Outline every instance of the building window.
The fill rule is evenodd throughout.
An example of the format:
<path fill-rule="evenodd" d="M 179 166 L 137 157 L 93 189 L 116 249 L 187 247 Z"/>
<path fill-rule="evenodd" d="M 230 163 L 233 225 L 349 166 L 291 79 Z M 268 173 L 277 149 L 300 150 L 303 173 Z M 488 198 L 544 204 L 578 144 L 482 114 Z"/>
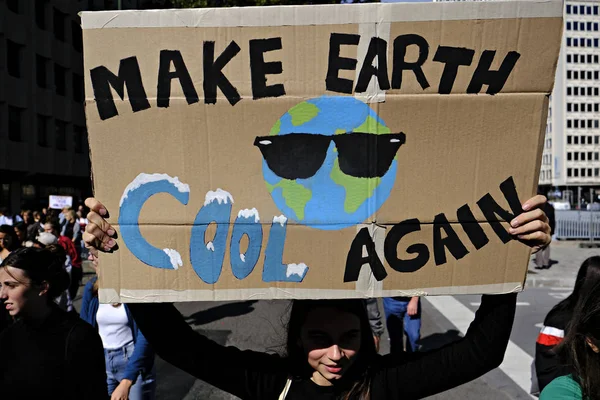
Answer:
<path fill-rule="evenodd" d="M 46 14 L 48 1 L 46 0 L 36 0 L 35 3 L 35 15 L 36 25 L 41 29 L 46 29 Z"/>
<path fill-rule="evenodd" d="M 72 44 L 74 49 L 80 52 L 83 50 L 82 39 L 82 31 L 80 25 L 74 21 L 72 21 L 72 25 L 71 27 L 72 33 L 71 38 L 72 36 Z"/>
<path fill-rule="evenodd" d="M 593 15 L 598 15 L 598 11 L 599 7 L 597 6 L 593 6 Z"/>
<path fill-rule="evenodd" d="M 586 159 L 586 154 L 585 152 L 581 152 L 581 153 L 580 157 L 581 161 L 585 161 Z"/>
<path fill-rule="evenodd" d="M 574 103 L 574 112 L 578 112 L 579 110 L 579 103 Z"/>
<path fill-rule="evenodd" d="M 573 138 L 575 146 L 576 145 L 580 144 L 579 143 L 579 136 L 574 136 Z M 577 154 L 576 152 L 575 154 Z"/>
<path fill-rule="evenodd" d="M 566 12 L 567 14 L 571 14 L 571 5 L 566 5 Z"/>
<path fill-rule="evenodd" d="M 592 161 L 593 157 L 593 153 L 591 152 L 587 152 L 587 159 L 588 161 Z"/>
<path fill-rule="evenodd" d="M 594 57 L 594 63 L 598 63 L 599 61 L 599 56 L 597 55 L 592 56 Z"/>
<path fill-rule="evenodd" d="M 599 44 L 599 40 L 598 38 L 594 38 L 593 41 L 594 44 L 593 45 L 594 48 L 597 48 Z"/>
<path fill-rule="evenodd" d="M 578 177 L 579 175 L 579 170 L 578 168 L 574 168 L 573 173 L 574 171 L 574 177 Z"/>
<path fill-rule="evenodd" d="M 592 136 L 587 136 L 587 143 L 588 145 L 592 145 L 592 140 L 593 140 Z"/>
<path fill-rule="evenodd" d="M 567 63 L 571 63 L 572 62 L 572 58 L 571 54 L 567 54 Z"/>
<path fill-rule="evenodd" d="M 567 168 L 567 177 L 571 177 L 572 175 L 572 168 Z"/>
<path fill-rule="evenodd" d="M 85 128 L 81 126 L 76 126 L 76 124 L 73 128 L 74 138 L 74 148 L 76 153 L 83 153 L 84 151 L 84 145 L 86 142 L 86 136 L 87 134 Z"/>
<path fill-rule="evenodd" d="M 571 70 L 567 70 L 567 75 L 566 73 L 567 79 L 572 79 L 572 72 Z"/>
<path fill-rule="evenodd" d="M 22 140 L 23 123 L 23 119 L 24 109 L 17 107 L 12 106 L 8 106 L 8 136 L 9 140 L 18 142 Z"/>
<path fill-rule="evenodd" d="M 567 22 L 566 24 L 566 28 L 567 30 L 571 30 L 571 22 Z"/>
<path fill-rule="evenodd" d="M 66 68 L 63 67 L 55 63 L 54 68 L 55 86 L 55 90 L 56 94 L 63 96 L 66 94 Z"/>
<path fill-rule="evenodd" d="M 572 144 L 572 137 L 571 135 L 567 135 L 567 144 L 570 144 L 568 145 Z"/>
<path fill-rule="evenodd" d="M 54 35 L 57 40 L 65 42 L 65 35 L 66 15 L 58 10 L 59 9 L 54 8 L 53 17 L 53 25 Z"/>
<path fill-rule="evenodd" d="M 582 177 L 586 177 L 586 170 L 585 168 L 581 168 L 581 175 Z"/>
<path fill-rule="evenodd" d="M 579 79 L 579 73 L 578 71 L 574 71 L 573 76 L 574 74 L 574 79 L 577 79 L 575 80 Z"/>
<path fill-rule="evenodd" d="M 599 80 L 599 71 L 597 70 L 593 72 L 593 76 L 594 78 L 592 79 L 596 80 Z"/>
<path fill-rule="evenodd" d="M 572 159 L 572 154 L 571 152 L 567 152 L 567 161 L 571 161 Z"/>
<path fill-rule="evenodd" d="M 579 128 L 579 120 L 575 119 L 574 122 L 574 128 Z"/>
<path fill-rule="evenodd" d="M 574 161 L 579 161 L 579 154 L 580 153 L 576 152 L 572 154 L 575 156 L 574 157 Z"/>
<path fill-rule="evenodd" d="M 572 120 L 568 119 L 567 122 L 567 128 L 572 128 Z"/>
<path fill-rule="evenodd" d="M 66 133 L 67 123 L 63 121 L 59 120 L 55 120 L 55 133 L 56 145 L 56 149 L 61 150 L 66 150 Z"/>
<path fill-rule="evenodd" d="M 569 47 L 573 46 L 572 45 L 572 39 L 569 37 L 567 37 L 566 40 L 566 45 Z"/>
<path fill-rule="evenodd" d="M 595 135 L 594 138 L 594 144 L 596 145 L 600 144 L 599 141 L 600 141 L 600 137 L 599 135 Z"/>
<path fill-rule="evenodd" d="M 19 12 L 19 0 L 6 0 L 6 7 L 11 11 L 14 13 L 18 14 Z"/>
<path fill-rule="evenodd" d="M 567 103 L 567 112 L 571 112 L 572 110 L 572 103 Z"/>
<path fill-rule="evenodd" d="M 7 68 L 8 74 L 16 78 L 20 78 L 22 74 L 21 72 L 23 61 L 23 46 L 14 42 L 10 40 L 6 40 L 7 56 Z"/>
<path fill-rule="evenodd" d="M 46 58 L 36 54 L 36 81 L 37 85 L 41 88 L 48 88 L 48 79 L 47 81 L 48 73 L 48 69 L 50 61 Z"/>
<path fill-rule="evenodd" d="M 567 87 L 567 95 L 570 95 L 568 96 L 572 95 L 572 89 L 571 87 Z"/>
<path fill-rule="evenodd" d="M 579 7 L 579 14 L 581 15 L 585 15 L 585 6 L 581 5 Z"/>
<path fill-rule="evenodd" d="M 84 93 L 83 76 L 79 74 L 74 73 L 73 72 L 72 77 L 73 98 L 75 102 L 83 103 L 84 99 Z"/>
<path fill-rule="evenodd" d="M 600 127 L 600 121 L 598 120 L 594 120 L 593 125 L 594 123 L 593 127 L 596 129 Z"/>
<path fill-rule="evenodd" d="M 44 147 L 49 147 L 48 138 L 48 127 L 50 118 L 42 115 L 37 114 L 37 142 L 39 146 Z"/>
<path fill-rule="evenodd" d="M 594 112 L 599 112 L 600 108 L 598 107 L 600 107 L 600 103 L 594 103 Z"/>

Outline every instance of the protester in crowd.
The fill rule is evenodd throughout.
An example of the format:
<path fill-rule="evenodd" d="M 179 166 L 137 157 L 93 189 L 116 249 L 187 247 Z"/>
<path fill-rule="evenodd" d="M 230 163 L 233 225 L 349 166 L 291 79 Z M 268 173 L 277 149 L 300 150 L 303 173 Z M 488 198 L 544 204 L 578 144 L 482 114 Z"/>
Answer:
<path fill-rule="evenodd" d="M 34 221 L 33 212 L 30 210 L 24 210 L 22 214 L 23 221 L 27 227 L 32 224 L 34 223 Z"/>
<path fill-rule="evenodd" d="M 382 325 L 381 316 L 377 300 L 377 298 L 370 298 L 366 300 L 365 299 L 365 303 L 370 325 L 373 335 L 376 351 L 379 352 L 380 348 L 380 339 L 384 332 L 383 323 Z"/>
<path fill-rule="evenodd" d="M 390 340 L 390 352 L 397 353 L 405 351 L 409 353 L 414 352 L 419 350 L 419 346 L 421 323 L 421 309 L 419 297 L 387 297 L 383 299 L 384 311 L 386 318 L 386 323 Z M 404 348 L 404 333 L 407 337 L 406 348 Z"/>
<path fill-rule="evenodd" d="M 540 400 L 600 400 L 600 281 L 590 282 L 585 283 L 575 307 L 573 316 L 569 324 L 569 330 L 565 338 L 557 347 L 557 352 L 563 359 L 565 364 L 569 366 L 570 374 L 556 378 L 545 387 L 540 396 Z"/>
<path fill-rule="evenodd" d="M 484 295 L 475 319 L 464 338 L 440 349 L 403 355 L 377 355 L 364 302 L 360 299 L 340 300 L 294 300 L 288 327 L 287 353 L 285 357 L 221 346 L 194 331 L 172 304 L 158 303 L 133 303 L 128 306 L 139 328 L 160 357 L 189 373 L 223 390 L 243 399 L 364 399 L 420 398 L 444 391 L 474 379 L 496 367 L 502 362 L 509 339 L 516 307 L 516 293 L 501 295 Z M 546 200 L 543 196 L 535 196 L 523 205 L 524 212 L 511 221 L 510 234 L 532 247 L 536 252 L 550 242 L 548 220 L 540 208 Z M 87 199 L 86 204 L 90 209 L 84 240 L 92 249 L 92 259 L 97 263 L 97 249 L 116 251 L 115 231 L 102 216 L 108 215 L 106 208 L 95 199 Z"/>
<path fill-rule="evenodd" d="M 6 258 L 7 258 L 10 253 L 20 247 L 20 243 L 16 233 L 12 225 L 0 225 L 0 262 Z"/>
<path fill-rule="evenodd" d="M 33 241 L 38 235 L 39 233 L 43 231 L 42 218 L 41 213 L 35 210 L 32 214 L 33 221 L 32 222 L 27 228 L 27 240 Z"/>
<path fill-rule="evenodd" d="M 12 226 L 14 223 L 22 221 L 21 217 L 17 215 L 10 215 L 7 208 L 5 207 L 0 207 L 0 225 L 8 225 Z"/>
<path fill-rule="evenodd" d="M 97 277 L 93 277 L 85 286 L 81 308 L 81 318 L 97 329 L 102 340 L 105 358 L 108 392 L 112 399 L 151 400 L 155 398 L 156 381 L 154 363 L 155 354 L 136 324 L 126 304 L 99 304 Z"/>
<path fill-rule="evenodd" d="M 73 243 L 80 254 L 81 240 L 82 234 L 79 223 L 77 219 L 75 211 L 70 209 L 64 213 L 65 222 L 62 228 L 61 236 L 62 235 L 70 238 Z"/>
<path fill-rule="evenodd" d="M 71 300 L 75 300 L 83 276 L 82 267 L 82 261 L 79 253 L 70 238 L 60 234 L 58 221 L 52 220 L 45 223 L 44 228 L 45 232 L 51 233 L 58 238 L 58 242 L 66 251 L 70 261 L 71 268 L 69 269 L 71 282 L 69 288 L 69 292 Z"/>
<path fill-rule="evenodd" d="M 587 284 L 600 283 L 600 256 L 595 256 L 587 259 L 581 265 L 577 275 L 573 292 L 566 298 L 556 305 L 547 315 L 544 321 L 544 325 L 541 330 L 536 343 L 535 368 L 537 378 L 538 392 L 542 390 L 554 379 L 560 376 L 568 375 L 569 371 L 568 367 L 564 365 L 554 350 L 555 346 L 561 343 L 566 332 L 570 320 L 573 315 L 575 307 L 582 295 L 582 288 Z"/>
<path fill-rule="evenodd" d="M 26 224 L 22 221 L 18 222 L 13 225 L 13 228 L 17 236 L 20 246 L 23 246 L 27 239 L 27 228 Z"/>
<path fill-rule="evenodd" d="M 535 265 L 535 269 L 548 269 L 551 267 L 550 258 L 550 244 L 544 249 L 536 253 L 534 260 Z M 555 221 L 555 211 L 553 205 L 547 201 L 544 206 L 543 210 L 548 217 L 549 223 L 551 230 L 551 235 L 554 235 L 556 222 Z"/>
<path fill-rule="evenodd" d="M 60 310 L 52 300 L 68 287 L 69 279 L 64 269 L 64 254 L 54 253 L 47 249 L 21 248 L 10 254 L 0 265 L 0 299 L 16 322 L 0 333 L 0 393 L 2 399 L 70 399 L 74 400 L 89 399 L 107 400 L 106 380 L 102 344 L 99 336 L 92 327 L 73 315 Z"/>

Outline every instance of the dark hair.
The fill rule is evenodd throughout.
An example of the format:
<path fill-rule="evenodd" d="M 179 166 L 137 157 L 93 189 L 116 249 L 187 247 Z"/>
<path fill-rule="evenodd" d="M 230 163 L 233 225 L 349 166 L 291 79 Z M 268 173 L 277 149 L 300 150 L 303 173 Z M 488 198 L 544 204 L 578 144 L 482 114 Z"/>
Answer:
<path fill-rule="evenodd" d="M 4 233 L 6 235 L 4 239 L 4 246 L 8 251 L 12 252 L 20 247 L 20 243 L 13 226 L 9 225 L 0 225 L 0 233 Z"/>
<path fill-rule="evenodd" d="M 573 370 L 574 377 L 580 384 L 584 399 L 599 400 L 600 396 L 600 354 L 594 352 L 587 343 L 588 339 L 593 342 L 596 346 L 600 346 L 600 281 L 586 283 L 583 287 L 579 300 L 576 304 L 574 314 L 570 322 L 567 337 L 558 345 L 557 350 Z"/>
<path fill-rule="evenodd" d="M 27 230 L 27 226 L 23 221 L 19 221 L 13 225 L 13 228 L 18 230 L 21 231 L 26 232 Z"/>
<path fill-rule="evenodd" d="M 51 217 L 53 218 L 47 218 L 45 222 L 45 224 L 49 224 L 52 228 L 52 229 L 56 231 L 60 231 L 60 223 L 57 218 Z"/>
<path fill-rule="evenodd" d="M 570 295 L 555 306 L 553 308 L 546 318 L 556 312 L 565 312 L 569 314 L 572 313 L 579 298 L 580 298 L 582 289 L 586 283 L 592 284 L 596 282 L 600 282 L 600 256 L 594 256 L 588 258 L 582 263 L 578 272 L 573 291 Z"/>
<path fill-rule="evenodd" d="M 306 379 L 312 374 L 313 370 L 307 362 L 304 350 L 300 344 L 300 336 L 302 328 L 310 311 L 319 308 L 332 308 L 355 315 L 360 319 L 361 344 L 355 359 L 351 367 L 344 375 L 340 383 L 349 387 L 339 398 L 345 400 L 368 400 L 370 396 L 370 367 L 377 354 L 365 304 L 362 299 L 345 299 L 343 300 L 294 300 L 292 304 L 288 326 L 287 349 L 287 355 L 290 362 L 292 379 Z"/>
<path fill-rule="evenodd" d="M 44 282 L 47 282 L 49 287 L 47 294 L 49 301 L 52 301 L 68 288 L 70 281 L 69 276 L 65 269 L 66 252 L 59 246 L 48 246 L 48 248 L 41 249 L 35 248 L 20 248 L 10 253 L 8 257 L 0 264 L 0 269 L 8 266 L 22 270 L 29 279 L 36 285 L 40 285 Z"/>

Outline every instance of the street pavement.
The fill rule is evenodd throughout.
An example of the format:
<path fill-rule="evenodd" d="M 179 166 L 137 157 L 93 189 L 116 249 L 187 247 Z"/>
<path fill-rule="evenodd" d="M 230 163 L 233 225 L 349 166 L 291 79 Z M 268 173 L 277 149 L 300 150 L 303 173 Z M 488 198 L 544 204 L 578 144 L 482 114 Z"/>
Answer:
<path fill-rule="evenodd" d="M 535 270 L 531 261 L 525 290 L 518 297 L 517 312 L 509 345 L 503 365 L 476 380 L 446 392 L 427 398 L 431 400 L 463 400 L 478 399 L 495 400 L 532 399 L 529 393 L 532 362 L 535 350 L 535 341 L 545 315 L 558 302 L 571 292 L 579 266 L 588 257 L 600 254 L 600 249 L 579 247 L 579 242 L 561 242 L 553 241 L 551 249 L 552 267 L 548 270 Z M 201 302 L 179 303 L 177 307 L 196 331 L 223 345 L 231 345 L 244 349 L 273 352 L 284 352 L 286 324 L 290 301 L 251 301 L 237 302 Z M 433 349 L 460 338 L 465 332 L 479 306 L 482 297 L 475 295 L 441 296 L 426 298 L 422 301 L 422 322 L 421 343 L 425 349 Z M 175 368 L 157 357 L 157 400 L 176 400 L 228 400 L 236 398 Z M 381 353 L 389 353 L 389 343 L 386 331 L 381 342 Z"/>

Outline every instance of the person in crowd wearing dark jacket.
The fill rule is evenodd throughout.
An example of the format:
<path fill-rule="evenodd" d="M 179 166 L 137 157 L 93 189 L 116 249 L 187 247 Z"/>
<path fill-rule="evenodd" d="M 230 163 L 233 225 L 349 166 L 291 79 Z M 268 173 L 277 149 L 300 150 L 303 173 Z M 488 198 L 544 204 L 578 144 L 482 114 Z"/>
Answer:
<path fill-rule="evenodd" d="M 160 357 L 194 376 L 242 399 L 330 400 L 343 399 L 377 400 L 382 399 L 417 399 L 438 393 L 472 380 L 495 368 L 502 362 L 509 339 L 516 306 L 516 293 L 499 295 L 484 295 L 475 319 L 463 339 L 442 348 L 429 352 L 390 354 L 383 356 L 377 354 L 365 305 L 363 299 L 329 300 L 293 300 L 289 322 L 286 356 L 249 351 L 219 345 L 193 330 L 172 304 L 130 303 L 129 308 L 141 331 Z M 511 221 L 510 233 L 537 251 L 550 242 L 548 220 L 540 208 L 545 202 L 544 196 L 535 196 L 523 205 L 524 212 Z M 109 214 L 106 208 L 95 199 L 87 199 L 86 204 L 90 209 L 84 240 L 91 249 L 93 261 L 97 263 L 97 251 L 115 249 L 115 231 L 103 217 Z"/>
<path fill-rule="evenodd" d="M 7 258 L 10 253 L 20 247 L 20 243 L 16 233 L 12 225 L 0 225 L 0 262 Z"/>
<path fill-rule="evenodd" d="M 582 289 L 586 284 L 600 282 L 600 256 L 594 256 L 585 260 L 580 267 L 576 280 L 573 292 L 565 299 L 556 305 L 547 315 L 544 321 L 544 325 L 541 330 L 536 342 L 535 368 L 539 390 L 543 390 L 551 381 L 560 376 L 569 375 L 569 371 L 568 366 L 564 365 L 554 350 L 555 346 L 561 343 L 566 333 L 567 328 L 574 312 L 575 306 L 582 294 Z"/>
<path fill-rule="evenodd" d="M 569 324 L 569 331 L 563 342 L 557 346 L 557 352 L 562 358 L 565 364 L 569 366 L 570 374 L 556 378 L 545 387 L 540 396 L 540 400 L 600 400 L 600 281 L 591 281 L 585 283 L 575 307 L 573 316 Z"/>
<path fill-rule="evenodd" d="M 77 400 L 88 399 L 106 400 L 107 396 L 103 351 L 100 337 L 94 329 L 77 317 L 60 310 L 53 300 L 68 287 L 69 278 L 64 269 L 65 252 L 53 252 L 47 249 L 21 248 L 11 253 L 0 265 L 0 299 L 16 322 L 0 333 L 0 392 L 2 399 L 40 399 L 44 398 Z"/>
<path fill-rule="evenodd" d="M 99 304 L 97 277 L 93 277 L 86 285 L 84 289 L 80 317 L 98 330 L 103 343 L 106 368 L 108 393 L 113 400 L 127 399 L 134 400 L 151 400 L 155 398 L 156 385 L 154 363 L 154 352 L 149 344 L 137 326 L 126 304 Z"/>

